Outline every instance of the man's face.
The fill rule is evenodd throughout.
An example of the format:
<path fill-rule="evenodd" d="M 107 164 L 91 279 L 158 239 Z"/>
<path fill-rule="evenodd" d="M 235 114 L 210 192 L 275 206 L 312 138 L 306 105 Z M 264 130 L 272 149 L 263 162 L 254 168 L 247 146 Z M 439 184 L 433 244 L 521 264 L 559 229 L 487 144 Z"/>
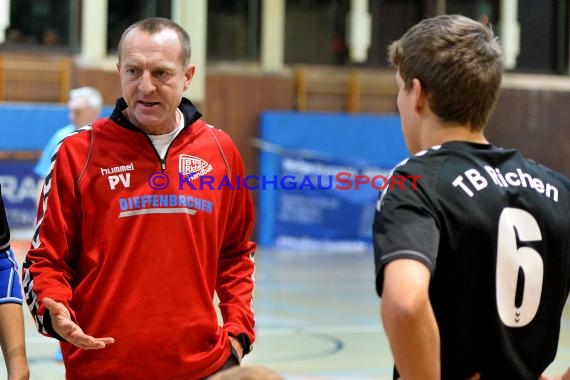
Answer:
<path fill-rule="evenodd" d="M 174 30 L 164 29 L 152 35 L 139 29 L 133 29 L 124 39 L 119 58 L 118 68 L 121 82 L 122 94 L 128 106 L 126 112 L 130 121 L 148 134 L 164 134 L 172 131 L 176 125 L 176 111 L 184 92 L 188 87 L 194 73 L 194 65 L 184 66 L 181 57 L 181 44 L 178 36 Z"/>

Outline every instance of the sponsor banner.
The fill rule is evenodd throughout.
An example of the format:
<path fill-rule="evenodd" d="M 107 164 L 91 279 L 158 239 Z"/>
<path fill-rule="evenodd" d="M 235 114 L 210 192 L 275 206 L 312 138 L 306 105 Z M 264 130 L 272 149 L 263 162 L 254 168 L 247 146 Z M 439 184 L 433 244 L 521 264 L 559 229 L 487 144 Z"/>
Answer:
<path fill-rule="evenodd" d="M 317 251 L 326 250 L 332 245 L 335 249 L 354 250 L 351 244 L 340 246 L 338 242 L 347 240 L 346 236 L 352 236 L 348 241 L 370 244 L 371 226 L 378 189 L 386 185 L 386 178 L 366 174 L 358 177 L 351 167 L 365 168 L 372 166 L 391 169 L 409 155 L 402 133 L 400 119 L 397 115 L 364 115 L 341 113 L 317 113 L 278 111 L 266 111 L 261 114 L 259 138 L 250 141 L 259 149 L 259 175 L 267 180 L 279 175 L 279 191 L 257 191 L 257 201 L 256 242 L 263 247 L 275 247 L 278 241 L 276 231 L 278 227 L 280 246 L 296 247 L 300 249 L 315 247 Z M 304 177 L 297 177 L 298 185 L 285 187 L 281 184 L 283 177 L 280 169 L 282 165 L 298 164 L 290 162 L 282 164 L 284 158 L 291 157 L 289 153 L 299 155 L 312 165 L 341 166 L 330 169 L 338 182 L 335 190 L 319 191 L 318 182 L 314 184 L 317 190 L 310 190 L 310 186 Z M 308 204 L 303 212 L 315 207 L 312 211 L 316 226 L 300 222 L 311 215 L 292 215 L 295 207 L 300 206 L 301 199 Z M 340 216 L 339 224 L 328 231 L 328 219 L 333 216 Z M 325 176 L 324 168 L 315 168 L 320 175 Z M 299 195 L 293 197 L 295 191 L 287 188 L 296 188 Z M 302 170 L 290 168 L 291 172 L 298 173 Z M 321 184 L 325 185 L 326 177 L 321 177 Z M 313 205 L 308 197 L 317 198 Z M 335 199 L 343 202 L 338 205 L 333 203 Z M 416 180 L 405 178 L 406 182 Z M 314 239 L 312 233 L 318 233 Z M 368 206 L 363 202 L 371 202 Z M 294 229 L 296 233 L 288 233 Z"/>
<path fill-rule="evenodd" d="M 35 226 L 36 212 L 36 199 L 39 195 L 39 185 L 40 179 L 32 172 L 37 161 L 7 160 L 0 160 L 0 183 L 2 190 L 2 196 L 6 211 L 9 224 L 11 229 L 22 228 L 31 228 Z"/>
<path fill-rule="evenodd" d="M 391 169 L 367 166 L 363 163 L 353 164 L 326 158 L 308 158 L 285 153 L 281 156 L 280 173 L 281 178 L 289 178 L 293 181 L 303 178 L 304 186 L 297 184 L 291 186 L 292 190 L 288 190 L 281 187 L 277 190 L 277 204 L 275 228 L 275 248 L 323 251 L 359 251 L 371 248 L 371 227 L 374 215 L 376 201 L 380 192 L 370 186 L 358 186 L 354 183 L 349 187 L 346 181 L 355 181 L 356 175 L 369 176 L 381 175 L 388 176 Z M 354 174 L 350 177 L 345 176 L 340 178 L 337 174 L 342 172 Z M 342 179 L 342 183 L 337 180 Z"/>

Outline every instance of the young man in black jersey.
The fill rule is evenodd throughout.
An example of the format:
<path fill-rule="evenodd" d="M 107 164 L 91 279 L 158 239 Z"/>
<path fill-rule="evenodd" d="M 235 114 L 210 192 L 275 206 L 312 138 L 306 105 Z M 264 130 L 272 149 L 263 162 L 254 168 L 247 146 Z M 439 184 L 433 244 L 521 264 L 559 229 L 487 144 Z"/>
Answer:
<path fill-rule="evenodd" d="M 399 89 L 397 101 L 407 146 L 413 156 L 395 168 L 394 175 L 420 175 L 416 189 L 406 183 L 383 192 L 379 199 L 373 227 L 377 291 L 381 298 L 381 316 L 395 361 L 395 376 L 408 380 L 488 378 L 497 379 L 538 379 L 555 357 L 558 344 L 561 316 L 570 290 L 570 181 L 562 175 L 523 157 L 518 150 L 500 148 L 488 142 L 482 131 L 497 100 L 502 76 L 502 52 L 492 30 L 480 23 L 459 15 L 445 15 L 424 20 L 411 28 L 389 47 L 389 61 L 397 68 L 396 78 Z"/>

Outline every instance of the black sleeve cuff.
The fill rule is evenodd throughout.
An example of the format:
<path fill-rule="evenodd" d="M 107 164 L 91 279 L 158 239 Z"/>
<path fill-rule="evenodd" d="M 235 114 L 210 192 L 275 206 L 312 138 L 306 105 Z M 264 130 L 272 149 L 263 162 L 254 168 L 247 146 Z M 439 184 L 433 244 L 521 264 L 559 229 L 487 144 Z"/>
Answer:
<path fill-rule="evenodd" d="M 57 333 L 55 331 L 52 327 L 50 314 L 48 310 L 46 310 L 43 316 L 44 328 L 47 332 L 50 335 L 58 340 L 63 342 L 67 342 L 66 340 Z"/>
<path fill-rule="evenodd" d="M 243 354 L 245 355 L 251 352 L 252 348 L 251 342 L 248 336 L 244 333 L 241 333 L 236 336 L 236 337 L 241 344 L 242 344 L 243 350 Z"/>

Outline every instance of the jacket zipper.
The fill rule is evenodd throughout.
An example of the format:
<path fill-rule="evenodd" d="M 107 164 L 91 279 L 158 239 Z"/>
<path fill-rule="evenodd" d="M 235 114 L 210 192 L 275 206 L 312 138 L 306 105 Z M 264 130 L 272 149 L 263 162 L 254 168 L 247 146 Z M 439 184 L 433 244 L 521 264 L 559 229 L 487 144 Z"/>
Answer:
<path fill-rule="evenodd" d="M 160 163 L 161 171 L 164 172 L 166 168 L 166 153 L 165 155 L 165 159 L 161 158 L 159 153 L 152 142 L 152 141 L 148 135 L 145 132 L 141 131 L 147 140 L 154 152 Z"/>
<path fill-rule="evenodd" d="M 159 160 L 160 164 L 161 170 L 163 173 L 166 169 L 166 159 L 168 155 L 170 149 L 172 145 L 175 141 L 186 128 L 186 126 L 185 125 L 170 143 L 168 146 L 163 159 L 159 153 L 156 149 L 149 136 L 145 133 L 141 131 L 145 136 Z"/>

